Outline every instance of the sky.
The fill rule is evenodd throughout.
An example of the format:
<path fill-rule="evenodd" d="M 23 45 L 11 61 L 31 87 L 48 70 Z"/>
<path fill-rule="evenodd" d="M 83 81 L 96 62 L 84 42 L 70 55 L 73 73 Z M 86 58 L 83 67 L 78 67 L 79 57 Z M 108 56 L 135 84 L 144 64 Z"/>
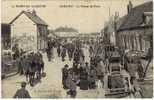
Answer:
<path fill-rule="evenodd" d="M 19 1 L 11 0 L 3 0 L 1 4 L 1 9 L 2 7 L 1 14 L 2 22 L 4 23 L 8 23 L 13 19 L 23 10 L 27 11 L 28 10 L 32 11 L 34 8 L 36 11 L 37 15 L 41 17 L 49 26 L 50 27 L 48 28 L 53 30 L 61 26 L 64 26 L 76 28 L 79 32 L 83 33 L 96 32 L 100 32 L 102 28 L 103 30 L 104 24 L 105 22 L 109 20 L 109 16 L 113 15 L 116 13 L 114 12 L 119 12 L 119 16 L 123 16 L 123 15 L 127 14 L 127 5 L 129 1 L 130 0 L 96 0 L 88 2 L 79 0 L 74 1 L 68 0 L 70 1 L 58 0 L 43 0 L 43 3 L 41 0 L 37 1 L 36 0 L 32 1 L 23 1 L 17 0 Z M 133 5 L 134 6 L 135 6 L 151 0 L 131 0 Z M 82 4 L 87 6 L 90 5 L 94 5 L 97 7 L 89 8 L 81 7 Z M 64 9 L 63 5 L 73 5 L 73 7 L 72 8 L 68 7 L 65 7 Z M 27 5 L 30 7 L 17 7 L 15 6 L 26 5 Z M 43 7 L 42 8 L 42 4 L 44 6 L 45 4 L 45 7 Z M 80 6 L 79 8 L 75 7 L 77 6 Z M 37 6 L 41 6 L 41 7 L 36 7 Z"/>

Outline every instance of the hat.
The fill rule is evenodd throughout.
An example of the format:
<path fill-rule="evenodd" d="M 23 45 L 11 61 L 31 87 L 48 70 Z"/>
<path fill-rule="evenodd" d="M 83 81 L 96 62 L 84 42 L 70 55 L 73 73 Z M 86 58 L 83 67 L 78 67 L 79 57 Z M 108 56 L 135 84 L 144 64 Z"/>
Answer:
<path fill-rule="evenodd" d="M 21 87 L 25 87 L 26 86 L 26 82 L 22 82 L 21 85 Z"/>
<path fill-rule="evenodd" d="M 68 67 L 67 63 L 64 67 Z"/>
<path fill-rule="evenodd" d="M 85 64 L 88 64 L 88 62 L 85 62 Z"/>
<path fill-rule="evenodd" d="M 70 79 L 74 82 L 76 81 L 74 78 Z"/>

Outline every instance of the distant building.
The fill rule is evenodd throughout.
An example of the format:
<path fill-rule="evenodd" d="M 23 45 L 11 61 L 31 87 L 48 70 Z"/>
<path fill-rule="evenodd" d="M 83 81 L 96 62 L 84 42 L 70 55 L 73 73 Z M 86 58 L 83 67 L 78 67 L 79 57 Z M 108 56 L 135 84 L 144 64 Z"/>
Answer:
<path fill-rule="evenodd" d="M 48 25 L 37 15 L 35 10 L 31 11 L 33 12 L 27 11 L 23 11 L 21 12 L 10 22 L 11 26 L 11 40 L 12 46 L 17 43 L 18 45 L 19 43 L 19 47 L 25 50 L 40 50 L 46 48 L 46 40 L 48 33 L 48 29 L 47 31 Z"/>
<path fill-rule="evenodd" d="M 1 48 L 4 49 L 10 49 L 11 47 L 11 31 L 10 24 L 4 23 L 2 23 L 1 26 Z"/>
<path fill-rule="evenodd" d="M 54 30 L 48 30 L 49 33 L 48 36 L 49 39 L 58 39 L 59 37 L 55 34 Z"/>
<path fill-rule="evenodd" d="M 101 36 L 102 35 L 98 32 L 95 32 L 91 33 L 82 33 L 78 34 L 78 38 L 85 41 L 94 40 L 95 40 Z"/>
<path fill-rule="evenodd" d="M 60 38 L 62 39 L 71 40 L 75 38 L 77 38 L 78 34 L 78 30 L 75 29 L 70 27 L 60 27 L 54 30 L 56 31 L 54 31 L 55 35 L 56 35 Z"/>
<path fill-rule="evenodd" d="M 150 41 L 145 40 L 144 38 L 146 35 L 150 35 L 152 39 L 153 29 L 153 14 L 152 16 L 153 9 L 153 5 L 152 0 L 151 2 L 147 2 L 138 6 L 134 7 L 134 9 L 130 1 L 128 7 L 127 5 L 128 13 L 125 18 L 125 19 L 117 31 L 117 40 L 119 40 L 117 44 L 120 48 L 128 49 L 129 50 L 146 51 L 147 51 L 151 44 Z"/>

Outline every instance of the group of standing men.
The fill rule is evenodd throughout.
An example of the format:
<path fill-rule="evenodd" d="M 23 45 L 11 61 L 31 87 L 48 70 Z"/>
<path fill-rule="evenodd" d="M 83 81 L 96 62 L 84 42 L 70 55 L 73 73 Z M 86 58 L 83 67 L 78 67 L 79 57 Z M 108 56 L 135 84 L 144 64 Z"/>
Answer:
<path fill-rule="evenodd" d="M 41 81 L 41 74 L 44 70 L 44 63 L 42 55 L 39 51 L 35 53 L 33 52 L 27 53 L 29 54 L 24 54 L 21 56 L 16 60 L 17 62 L 18 69 L 18 73 L 21 75 L 25 75 L 26 76 L 26 80 L 30 83 L 31 86 L 33 86 L 33 83 L 35 78 L 35 76 L 37 80 Z"/>

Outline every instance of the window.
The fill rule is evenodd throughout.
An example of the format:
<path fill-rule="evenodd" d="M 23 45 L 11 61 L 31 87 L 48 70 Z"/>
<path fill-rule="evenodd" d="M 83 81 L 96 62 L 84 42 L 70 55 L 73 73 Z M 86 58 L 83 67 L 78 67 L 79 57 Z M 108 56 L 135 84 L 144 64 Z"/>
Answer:
<path fill-rule="evenodd" d="M 132 50 L 134 50 L 134 37 L 135 36 L 131 35 L 131 42 Z"/>
<path fill-rule="evenodd" d="M 38 27 L 39 35 L 39 36 L 43 36 L 44 28 L 45 27 L 40 26 Z"/>
<path fill-rule="evenodd" d="M 144 12 L 143 15 L 143 23 L 146 25 L 150 23 L 152 23 L 152 12 Z"/>
<path fill-rule="evenodd" d="M 38 30 L 39 34 L 37 35 L 41 36 L 42 35 L 41 32 L 42 31 L 41 27 L 38 27 Z"/>

